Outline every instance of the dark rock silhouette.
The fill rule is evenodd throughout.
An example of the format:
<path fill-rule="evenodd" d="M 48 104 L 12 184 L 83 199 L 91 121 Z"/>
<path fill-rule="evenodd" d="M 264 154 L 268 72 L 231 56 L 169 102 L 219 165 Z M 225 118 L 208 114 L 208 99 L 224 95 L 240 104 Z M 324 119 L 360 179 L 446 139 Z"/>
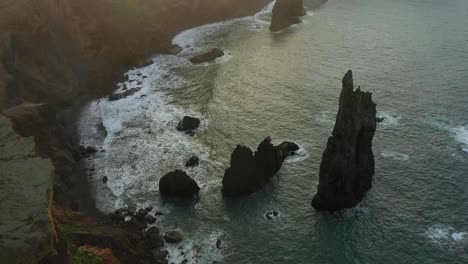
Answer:
<path fill-rule="evenodd" d="M 372 186 L 372 177 L 374 173 L 374 158 L 372 150 L 372 141 L 376 128 L 376 105 L 372 100 L 372 94 L 367 92 L 362 92 L 359 87 L 354 92 L 352 72 L 348 71 L 344 77 L 342 83 L 343 85 L 339 101 L 339 108 L 332 136 L 328 140 L 326 148 L 323 154 L 320 170 L 319 184 L 317 189 L 317 193 L 312 200 L 312 205 L 315 209 L 320 210 L 336 211 L 341 209 L 354 207 L 362 200 L 365 194 Z"/>
<path fill-rule="evenodd" d="M 272 31 L 279 31 L 288 27 L 294 24 L 297 24 L 301 22 L 300 17 L 305 15 L 306 11 L 303 6 L 303 0 L 277 0 L 273 9 L 272 14 L 273 12 L 270 29 Z"/>
<path fill-rule="evenodd" d="M 289 151 L 285 151 L 277 146 L 273 146 L 270 137 L 266 137 L 259 145 L 255 154 L 247 147 L 238 145 L 232 154 L 230 166 L 225 172 L 223 180 L 223 187 L 222 192 L 224 196 L 237 196 L 250 194 L 262 188 L 279 170 L 285 158 L 289 155 Z"/>
<path fill-rule="evenodd" d="M 214 48 L 209 51 L 195 56 L 191 58 L 190 59 L 191 62 L 195 64 L 201 64 L 199 63 L 209 62 L 215 60 L 216 58 L 224 56 L 224 52 L 218 48 Z"/>
<path fill-rule="evenodd" d="M 167 174 L 160 179 L 159 184 L 159 189 L 161 194 L 166 196 L 181 197 L 190 197 L 199 192 L 200 189 L 197 184 L 195 180 L 188 176 L 185 172 L 180 170 L 176 170 Z"/>
<path fill-rule="evenodd" d="M 199 158 L 197 156 L 194 156 L 190 157 L 187 161 L 185 165 L 187 167 L 193 167 L 198 165 L 199 163 Z"/>
<path fill-rule="evenodd" d="M 200 123 L 200 119 L 188 116 L 184 116 L 182 121 L 178 124 L 177 129 L 177 130 L 182 131 L 194 130 L 195 129 L 199 127 Z"/>

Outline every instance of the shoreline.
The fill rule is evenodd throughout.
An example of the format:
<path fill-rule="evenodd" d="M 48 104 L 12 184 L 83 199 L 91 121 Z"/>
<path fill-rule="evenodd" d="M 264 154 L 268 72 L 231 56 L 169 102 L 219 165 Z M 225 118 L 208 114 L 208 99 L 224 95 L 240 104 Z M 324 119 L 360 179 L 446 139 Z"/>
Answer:
<path fill-rule="evenodd" d="M 53 86 L 43 94 L 36 98 L 22 98 L 22 92 L 10 90 L 12 80 L 16 83 L 22 82 L 20 75 L 15 75 L 19 70 L 9 69 L 13 67 L 36 67 L 33 62 L 26 61 L 33 65 L 13 64 L 0 65 L 0 94 L 9 94 L 9 100 L 5 102 L 0 102 L 0 109 L 11 121 L 16 132 L 25 137 L 33 136 L 36 143 L 36 152 L 38 156 L 51 159 L 55 169 L 52 206 L 51 211 L 57 234 L 56 247 L 59 255 L 52 254 L 41 260 L 41 263 L 68 263 L 72 258 L 70 250 L 74 251 L 80 244 L 86 244 L 87 238 L 70 238 L 62 227 L 72 225 L 90 228 L 109 225 L 114 226 L 107 217 L 96 209 L 90 186 L 88 182 L 89 173 L 76 166 L 83 157 L 79 150 L 80 145 L 76 128 L 76 123 L 83 108 L 88 102 L 107 94 L 115 89 L 114 84 L 131 65 L 141 65 L 151 54 L 166 53 L 170 47 L 166 46 L 156 45 L 156 47 L 147 46 L 137 54 L 132 53 L 127 56 L 131 61 L 126 60 L 125 55 L 120 59 L 122 63 L 115 64 L 116 57 L 106 61 L 104 53 L 100 59 L 93 55 L 74 64 L 91 63 L 92 57 L 96 57 L 96 63 L 90 68 L 77 71 L 72 69 L 82 77 L 109 64 L 113 65 L 106 73 L 96 76 L 95 72 L 78 82 L 65 95 L 59 92 L 51 96 L 47 96 L 52 92 L 57 92 Z M 162 38 L 170 38 L 183 31 L 203 24 L 235 18 L 253 14 L 262 9 L 269 1 L 260 0 L 255 2 L 243 1 L 229 4 L 231 8 L 236 6 L 237 10 L 226 9 L 219 15 L 215 15 L 208 10 L 189 11 L 194 18 L 186 18 L 184 22 L 174 28 L 172 33 L 163 33 Z M 26 52 L 22 50 L 16 50 L 16 40 L 12 41 L 11 34 L 5 37 L 0 36 L 0 45 L 5 39 L 10 41 L 10 48 L 6 51 L 14 56 L 33 56 L 41 58 L 42 54 L 34 54 L 33 47 Z M 31 108 L 20 103 L 30 101 L 38 100 L 46 103 Z M 124 226 L 116 227 L 116 234 L 122 232 L 133 233 L 132 229 Z M 64 41 L 67 52 L 77 45 Z M 44 41 L 44 45 L 49 45 L 58 39 L 46 40 L 40 39 L 40 43 Z M 6 91 L 2 90 L 2 83 L 10 82 Z M 68 58 L 73 60 L 78 52 L 72 52 Z M 6 79 L 2 73 L 2 66 L 7 68 Z M 203 8 L 203 4 L 208 6 L 211 1 L 205 1 L 197 8 Z M 205 16 L 197 16 L 194 12 L 206 12 Z M 45 13 L 57 7 L 47 6 Z M 21 41 L 29 41 L 29 35 L 25 35 Z M 113 251 L 117 254 L 122 254 L 121 248 Z M 51 78 L 46 78 L 43 82 L 47 84 Z M 214 3 L 214 10 L 221 7 Z M 91 85 L 94 79 L 98 82 Z M 51 59 L 51 64 L 56 62 Z M 38 38 L 34 34 L 32 38 Z M 60 34 L 65 33 L 60 30 Z M 53 21 L 58 23 L 62 21 Z"/>

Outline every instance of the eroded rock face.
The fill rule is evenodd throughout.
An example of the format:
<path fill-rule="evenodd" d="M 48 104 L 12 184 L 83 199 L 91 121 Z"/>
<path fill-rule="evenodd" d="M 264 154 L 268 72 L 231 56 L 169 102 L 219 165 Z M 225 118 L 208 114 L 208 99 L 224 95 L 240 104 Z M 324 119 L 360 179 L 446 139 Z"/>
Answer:
<path fill-rule="evenodd" d="M 255 154 L 247 147 L 238 145 L 232 154 L 230 167 L 226 169 L 223 181 L 223 187 L 222 192 L 224 196 L 237 196 L 250 194 L 262 188 L 279 170 L 284 160 L 289 154 L 289 152 L 278 146 L 274 146 L 271 142 L 270 137 L 266 137 L 259 145 Z"/>
<path fill-rule="evenodd" d="M 200 189 L 194 179 L 188 176 L 185 172 L 180 170 L 176 170 L 167 174 L 160 179 L 159 184 L 159 189 L 162 195 L 172 197 L 191 197 L 197 193 L 198 193 Z"/>
<path fill-rule="evenodd" d="M 199 63 L 209 62 L 215 60 L 216 58 L 224 56 L 224 52 L 218 48 L 214 48 L 209 51 L 195 56 L 191 58 L 190 59 L 191 62 L 195 64 L 201 64 Z"/>
<path fill-rule="evenodd" d="M 301 22 L 300 17 L 305 15 L 306 11 L 303 6 L 303 0 L 276 0 L 276 2 L 272 12 L 273 14 L 270 29 L 272 31 L 279 31 L 288 27 L 294 24 L 297 24 Z"/>
<path fill-rule="evenodd" d="M 0 191 L 2 195 L 0 221 L 0 263 L 38 263 L 38 261 L 54 251 L 54 228 L 49 213 L 52 194 L 51 184 L 53 180 L 54 169 L 50 160 L 35 156 L 35 144 L 32 137 L 23 138 L 15 133 L 9 120 L 0 114 Z"/>
<path fill-rule="evenodd" d="M 339 101 L 339 109 L 335 125 L 332 136 L 328 140 L 326 148 L 323 154 L 322 161 L 320 167 L 320 177 L 317 192 L 312 201 L 312 205 L 315 209 L 320 210 L 336 211 L 341 209 L 354 207 L 361 201 L 366 193 L 372 187 L 372 177 L 374 173 L 374 158 L 372 150 L 372 141 L 376 128 L 376 105 L 372 100 L 372 94 L 367 92 L 362 92 L 359 87 L 355 92 L 354 90 L 352 72 L 348 71 L 344 77 L 342 83 L 343 85 Z"/>

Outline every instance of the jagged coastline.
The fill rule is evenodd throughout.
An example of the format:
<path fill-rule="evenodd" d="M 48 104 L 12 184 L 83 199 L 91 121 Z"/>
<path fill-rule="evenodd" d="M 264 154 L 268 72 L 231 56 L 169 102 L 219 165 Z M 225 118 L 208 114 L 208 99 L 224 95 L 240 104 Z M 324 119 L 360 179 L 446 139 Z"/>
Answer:
<path fill-rule="evenodd" d="M 40 254 L 34 255 L 34 260 L 43 263 L 68 263 L 73 261 L 75 251 L 85 250 L 99 252 L 97 248 L 83 249 L 81 245 L 90 243 L 102 248 L 110 248 L 117 257 L 128 262 L 133 260 L 144 261 L 148 258 L 162 262 L 165 255 L 158 252 L 138 256 L 142 243 L 151 248 L 151 234 L 142 236 L 138 228 L 125 226 L 102 215 L 94 207 L 94 202 L 87 186 L 88 175 L 77 166 L 82 156 L 76 136 L 75 121 L 82 106 L 90 100 L 110 93 L 121 75 L 131 67 L 144 65 L 151 54 L 173 52 L 172 37 L 182 30 L 202 24 L 255 14 L 269 2 L 264 0 L 250 1 L 222 1 L 206 0 L 189 3 L 185 1 L 161 1 L 149 0 L 136 2 L 130 1 L 76 1 L 62 0 L 53 2 L 47 1 L 8 1 L 0 3 L 0 112 L 12 121 L 3 123 L 12 126 L 19 137 L 34 137 L 35 147 L 32 155 L 52 164 L 50 182 L 54 187 L 43 191 L 45 197 L 53 193 L 51 205 L 47 210 L 51 212 L 51 218 L 55 226 L 46 238 L 53 246 L 41 247 Z M 0 243 L 2 249 L 9 250 L 12 256 L 27 249 L 20 247 L 8 249 L 8 243 Z M 103 230 L 111 235 L 105 236 L 106 243 L 102 238 Z M 136 233 L 139 241 L 128 240 L 128 236 L 135 238 Z M 18 263 L 31 263 L 30 259 Z M 127 248 L 132 254 L 125 253 Z"/>

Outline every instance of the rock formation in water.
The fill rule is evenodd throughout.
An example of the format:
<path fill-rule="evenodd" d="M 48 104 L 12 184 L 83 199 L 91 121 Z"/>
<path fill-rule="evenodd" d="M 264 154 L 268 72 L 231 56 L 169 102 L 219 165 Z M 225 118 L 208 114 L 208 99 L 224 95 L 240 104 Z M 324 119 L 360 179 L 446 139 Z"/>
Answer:
<path fill-rule="evenodd" d="M 348 71 L 342 81 L 342 89 L 339 101 L 339 108 L 334 129 L 332 135 L 328 140 L 326 148 L 323 154 L 320 170 L 319 183 L 316 194 L 312 201 L 312 206 L 318 210 L 336 211 L 341 209 L 354 207 L 361 201 L 366 193 L 372 187 L 372 179 L 374 172 L 374 158 L 372 148 L 372 141 L 376 128 L 376 105 L 372 100 L 372 94 L 368 92 L 361 92 L 360 87 L 354 92 L 352 72 Z"/>
<path fill-rule="evenodd" d="M 190 59 L 191 62 L 195 64 L 201 64 L 199 63 L 209 62 L 215 60 L 216 58 L 224 56 L 224 52 L 218 48 L 214 48 L 204 53 L 197 55 L 191 58 Z"/>
<path fill-rule="evenodd" d="M 272 12 L 272 18 L 270 28 L 271 31 L 279 31 L 288 27 L 294 24 L 297 24 L 301 22 L 300 17 L 305 15 L 306 11 L 303 5 L 303 0 L 276 0 L 276 2 Z"/>
<path fill-rule="evenodd" d="M 222 192 L 224 196 L 237 196 L 250 194 L 262 188 L 266 185 L 270 178 L 274 176 L 280 169 L 284 160 L 290 155 L 290 148 L 283 148 L 287 145 L 290 146 L 290 144 L 281 144 L 278 146 L 273 146 L 270 137 L 266 137 L 259 145 L 255 154 L 247 147 L 238 145 L 231 155 L 230 167 L 226 170 L 224 175 Z"/>
<path fill-rule="evenodd" d="M 198 193 L 200 189 L 197 184 L 195 180 L 188 176 L 184 171 L 180 170 L 176 170 L 167 174 L 160 179 L 159 184 L 159 189 L 161 194 L 165 196 L 174 197 L 191 197 L 197 193 Z"/>
<path fill-rule="evenodd" d="M 200 119 L 188 116 L 184 116 L 182 121 L 177 125 L 177 130 L 180 131 L 186 131 L 193 130 L 198 128 L 200 124 Z"/>

